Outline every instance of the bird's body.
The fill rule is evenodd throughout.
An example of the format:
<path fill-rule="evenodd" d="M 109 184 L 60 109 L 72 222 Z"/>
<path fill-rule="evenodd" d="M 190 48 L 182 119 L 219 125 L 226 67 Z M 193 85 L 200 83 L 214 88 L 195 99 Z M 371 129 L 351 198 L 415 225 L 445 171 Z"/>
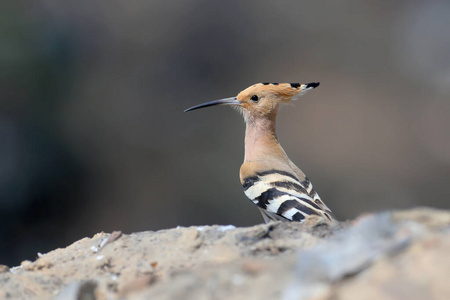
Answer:
<path fill-rule="evenodd" d="M 213 101 L 198 105 L 186 110 L 186 111 L 214 105 L 232 105 L 238 107 L 244 117 L 246 125 L 244 162 L 240 169 L 240 181 L 244 188 L 244 193 L 254 204 L 258 206 L 266 223 L 272 220 L 291 221 L 303 221 L 309 215 L 317 215 L 330 222 L 335 220 L 330 210 L 322 201 L 305 175 L 288 157 L 278 141 L 276 134 L 276 121 L 279 105 L 294 100 L 308 90 L 317 87 L 319 83 L 300 84 L 296 83 L 260 83 L 249 87 L 240 93 L 236 97 Z"/>

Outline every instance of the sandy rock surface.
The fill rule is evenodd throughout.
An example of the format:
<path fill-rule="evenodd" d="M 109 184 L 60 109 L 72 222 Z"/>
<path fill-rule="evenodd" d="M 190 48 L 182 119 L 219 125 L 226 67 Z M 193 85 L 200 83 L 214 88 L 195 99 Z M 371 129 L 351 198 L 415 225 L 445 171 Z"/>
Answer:
<path fill-rule="evenodd" d="M 362 216 L 354 221 L 330 226 L 315 218 L 310 218 L 304 223 L 273 223 L 238 229 L 233 226 L 204 226 L 125 234 L 118 232 L 98 234 L 91 238 L 84 238 L 63 249 L 58 249 L 42 255 L 35 262 L 25 261 L 20 266 L 11 268 L 0 266 L 0 299 L 134 299 L 289 299 L 450 299 L 450 211 L 425 208 L 418 208 L 406 211 L 391 212 Z"/>

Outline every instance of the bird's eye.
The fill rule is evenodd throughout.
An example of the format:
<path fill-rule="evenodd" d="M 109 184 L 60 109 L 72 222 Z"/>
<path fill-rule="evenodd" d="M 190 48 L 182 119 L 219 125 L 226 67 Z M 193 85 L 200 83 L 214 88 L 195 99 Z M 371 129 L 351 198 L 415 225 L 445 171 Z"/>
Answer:
<path fill-rule="evenodd" d="M 250 99 L 253 101 L 257 102 L 259 99 L 259 97 L 257 95 L 253 95 Z"/>

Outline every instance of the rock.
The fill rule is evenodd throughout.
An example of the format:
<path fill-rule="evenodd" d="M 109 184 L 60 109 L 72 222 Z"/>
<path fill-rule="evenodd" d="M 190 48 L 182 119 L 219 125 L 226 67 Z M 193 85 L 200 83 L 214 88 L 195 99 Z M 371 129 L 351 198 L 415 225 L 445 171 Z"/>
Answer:
<path fill-rule="evenodd" d="M 447 283 L 450 273 L 450 212 L 436 209 L 418 208 L 406 211 L 390 212 L 363 216 L 353 221 L 330 226 L 319 219 L 311 218 L 304 223 L 283 223 L 277 222 L 245 228 L 236 228 L 232 226 L 204 226 L 125 234 L 118 231 L 111 234 L 100 233 L 91 238 L 84 238 L 63 249 L 58 249 L 42 255 L 35 262 L 25 261 L 18 267 L 3 270 L 0 274 L 0 298 L 21 299 L 150 299 L 384 299 L 445 299 L 450 293 L 450 287 Z"/>
<path fill-rule="evenodd" d="M 60 293 L 53 300 L 95 300 L 96 298 L 95 291 L 96 283 L 91 281 L 82 281 L 76 282 L 71 283 L 64 287 Z"/>
<path fill-rule="evenodd" d="M 4 265 L 0 265 L 0 273 L 4 273 L 10 271 L 10 268 L 8 266 Z"/>

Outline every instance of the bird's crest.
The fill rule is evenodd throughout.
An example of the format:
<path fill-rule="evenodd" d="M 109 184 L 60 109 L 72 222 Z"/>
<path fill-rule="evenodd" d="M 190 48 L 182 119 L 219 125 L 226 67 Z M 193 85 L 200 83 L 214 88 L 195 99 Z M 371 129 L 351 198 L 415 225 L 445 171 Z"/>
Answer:
<path fill-rule="evenodd" d="M 308 90 L 313 89 L 320 84 L 316 82 L 304 84 L 296 83 L 271 83 L 265 82 L 263 83 L 258 83 L 251 86 L 239 93 L 237 97 L 238 100 L 243 101 L 250 98 L 251 101 L 253 96 L 257 96 L 259 100 L 264 97 L 268 97 L 274 100 L 280 100 L 277 102 L 283 102 L 287 103 L 293 100 L 297 100 L 299 96 L 305 94 Z M 253 98 L 256 100 L 256 97 Z"/>

